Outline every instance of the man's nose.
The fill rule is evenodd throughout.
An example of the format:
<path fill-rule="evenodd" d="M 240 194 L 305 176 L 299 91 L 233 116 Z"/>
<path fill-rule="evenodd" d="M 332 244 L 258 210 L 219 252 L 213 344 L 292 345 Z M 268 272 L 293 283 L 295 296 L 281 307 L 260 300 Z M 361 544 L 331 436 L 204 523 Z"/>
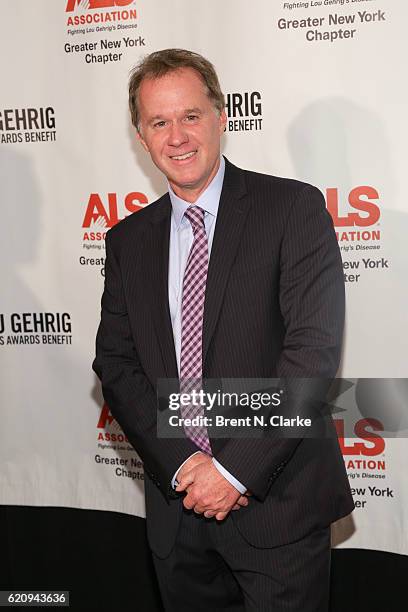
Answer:
<path fill-rule="evenodd" d="M 188 141 L 188 136 L 187 132 L 184 127 L 180 122 L 174 121 L 170 128 L 168 143 L 169 145 L 177 147 L 184 143 Z"/>

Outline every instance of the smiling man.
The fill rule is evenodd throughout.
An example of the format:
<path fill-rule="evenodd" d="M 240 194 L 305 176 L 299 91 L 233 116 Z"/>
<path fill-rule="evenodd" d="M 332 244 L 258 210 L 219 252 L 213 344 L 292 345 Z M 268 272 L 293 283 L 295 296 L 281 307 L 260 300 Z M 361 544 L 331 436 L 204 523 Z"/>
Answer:
<path fill-rule="evenodd" d="M 211 438 L 205 426 L 185 429 L 185 437 L 170 439 L 157 436 L 157 381 L 161 378 L 178 378 L 184 391 L 190 379 L 219 378 L 334 377 L 338 366 L 344 317 L 344 293 L 342 267 L 334 230 L 321 193 L 306 183 L 241 170 L 220 155 L 220 144 L 226 123 L 224 98 L 213 66 L 202 56 L 183 49 L 168 49 L 148 55 L 132 72 L 129 87 L 130 112 L 139 140 L 168 181 L 168 194 L 109 230 L 106 240 L 105 286 L 94 368 L 101 380 L 106 403 L 144 462 L 147 530 L 166 611 L 281 611 L 314 612 L 327 610 L 330 557 L 330 524 L 354 508 L 337 439 Z"/>

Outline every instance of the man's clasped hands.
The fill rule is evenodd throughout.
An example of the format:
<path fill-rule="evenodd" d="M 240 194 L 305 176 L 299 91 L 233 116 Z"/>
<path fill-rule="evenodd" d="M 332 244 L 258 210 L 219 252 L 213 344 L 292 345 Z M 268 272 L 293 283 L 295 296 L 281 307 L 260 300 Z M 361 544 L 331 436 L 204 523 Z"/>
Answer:
<path fill-rule="evenodd" d="M 177 492 L 186 492 L 183 502 L 185 509 L 191 509 L 207 518 L 215 517 L 219 521 L 225 519 L 231 510 L 237 510 L 248 505 L 250 493 L 248 491 L 243 495 L 226 479 L 214 465 L 210 456 L 204 453 L 200 452 L 191 456 L 183 465 L 177 474 L 178 484 L 176 488 Z"/>

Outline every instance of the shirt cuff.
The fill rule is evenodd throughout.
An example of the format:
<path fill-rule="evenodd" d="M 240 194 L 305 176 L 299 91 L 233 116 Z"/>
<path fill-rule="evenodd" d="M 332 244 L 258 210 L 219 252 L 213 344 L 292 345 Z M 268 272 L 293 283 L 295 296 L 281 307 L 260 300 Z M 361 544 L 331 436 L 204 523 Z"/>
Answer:
<path fill-rule="evenodd" d="M 212 461 L 214 465 L 218 470 L 239 492 L 242 496 L 247 491 L 247 487 L 246 487 L 239 481 L 227 470 L 213 457 Z"/>
<path fill-rule="evenodd" d="M 174 490 L 179 483 L 176 478 L 176 477 L 178 473 L 182 467 L 190 458 L 198 453 L 201 453 L 201 451 L 197 451 L 193 453 L 179 466 L 179 467 L 176 471 L 172 479 L 171 484 L 171 486 Z"/>

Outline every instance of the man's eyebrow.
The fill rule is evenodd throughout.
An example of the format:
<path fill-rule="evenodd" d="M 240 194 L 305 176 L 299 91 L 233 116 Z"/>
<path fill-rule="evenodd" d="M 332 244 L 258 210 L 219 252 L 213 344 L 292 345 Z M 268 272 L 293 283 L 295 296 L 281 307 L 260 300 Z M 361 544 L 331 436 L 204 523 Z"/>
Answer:
<path fill-rule="evenodd" d="M 160 115 L 155 115 L 157 116 L 150 117 L 148 120 L 149 123 L 160 120 L 163 120 L 163 117 Z"/>
<path fill-rule="evenodd" d="M 202 110 L 201 109 L 197 107 L 193 107 L 193 108 L 186 109 L 184 112 L 186 113 L 184 114 L 191 114 L 193 113 L 198 114 L 202 114 Z"/>

